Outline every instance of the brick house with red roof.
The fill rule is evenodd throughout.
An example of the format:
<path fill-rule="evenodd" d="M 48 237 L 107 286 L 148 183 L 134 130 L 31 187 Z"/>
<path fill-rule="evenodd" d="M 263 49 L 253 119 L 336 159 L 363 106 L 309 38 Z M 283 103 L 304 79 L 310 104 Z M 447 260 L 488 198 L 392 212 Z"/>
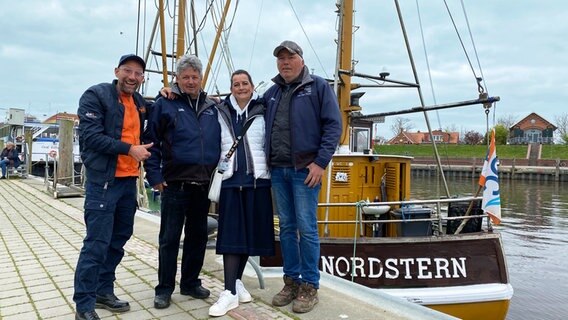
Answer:
<path fill-rule="evenodd" d="M 431 143 L 430 136 L 428 132 L 419 132 L 413 133 L 405 131 L 401 131 L 400 133 L 388 141 L 387 144 L 427 144 Z M 432 133 L 433 138 L 436 143 L 449 144 L 459 144 L 459 132 L 445 132 L 441 130 L 433 130 Z"/>
<path fill-rule="evenodd" d="M 509 129 L 509 133 L 508 144 L 528 144 L 532 143 L 553 144 L 554 139 L 553 135 L 557 127 L 540 116 L 533 112 L 514 125 Z"/>

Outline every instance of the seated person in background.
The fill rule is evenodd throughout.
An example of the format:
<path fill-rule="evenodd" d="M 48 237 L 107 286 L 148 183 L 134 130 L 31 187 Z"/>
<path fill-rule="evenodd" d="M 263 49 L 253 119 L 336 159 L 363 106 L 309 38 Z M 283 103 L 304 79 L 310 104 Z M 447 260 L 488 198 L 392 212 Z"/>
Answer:
<path fill-rule="evenodd" d="M 1 179 L 6 179 L 7 169 L 8 166 L 12 166 L 15 168 L 19 167 L 20 163 L 19 155 L 14 143 L 10 141 L 6 143 L 6 147 L 2 151 L 0 155 L 0 165 L 2 173 Z"/>

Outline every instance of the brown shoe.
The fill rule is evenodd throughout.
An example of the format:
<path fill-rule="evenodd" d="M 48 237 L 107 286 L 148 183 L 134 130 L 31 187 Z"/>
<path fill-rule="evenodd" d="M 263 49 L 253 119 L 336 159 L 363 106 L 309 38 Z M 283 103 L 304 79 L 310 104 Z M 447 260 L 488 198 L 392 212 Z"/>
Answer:
<path fill-rule="evenodd" d="M 299 289 L 297 298 L 293 301 L 293 305 L 292 310 L 296 313 L 305 313 L 311 311 L 314 307 L 319 301 L 318 297 L 317 290 L 312 284 L 306 283 L 302 283 Z"/>
<path fill-rule="evenodd" d="M 285 306 L 291 303 L 298 296 L 298 292 L 300 285 L 291 278 L 285 275 L 283 277 L 285 285 L 281 291 L 273 297 L 272 305 L 278 307 Z"/>

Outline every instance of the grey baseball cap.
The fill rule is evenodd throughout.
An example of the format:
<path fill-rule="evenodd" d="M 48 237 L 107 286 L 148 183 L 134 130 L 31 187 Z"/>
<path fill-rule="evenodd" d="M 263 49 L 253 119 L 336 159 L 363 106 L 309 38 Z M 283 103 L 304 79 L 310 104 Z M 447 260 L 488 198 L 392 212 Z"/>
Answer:
<path fill-rule="evenodd" d="M 303 51 L 301 47 L 296 43 L 292 41 L 286 40 L 274 49 L 273 54 L 276 58 L 277 57 L 279 52 L 284 49 L 288 50 L 289 52 L 293 54 L 297 54 L 301 57 L 303 57 Z"/>

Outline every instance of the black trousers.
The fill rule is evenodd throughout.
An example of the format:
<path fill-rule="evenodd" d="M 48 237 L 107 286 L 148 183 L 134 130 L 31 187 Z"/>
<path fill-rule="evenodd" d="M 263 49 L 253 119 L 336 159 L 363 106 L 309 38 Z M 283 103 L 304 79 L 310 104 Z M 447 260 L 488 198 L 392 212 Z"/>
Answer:
<path fill-rule="evenodd" d="M 158 273 L 159 283 L 155 289 L 156 295 L 166 294 L 171 295 L 175 288 L 175 282 L 177 267 L 177 259 L 182 228 L 185 234 L 182 256 L 180 290 L 185 291 L 202 284 L 199 275 L 202 268 L 208 239 L 207 228 L 207 219 L 210 202 L 207 196 L 208 192 L 208 186 L 185 183 L 168 183 L 168 187 L 163 192 L 161 198 L 161 223 L 159 237 L 159 266 Z"/>

